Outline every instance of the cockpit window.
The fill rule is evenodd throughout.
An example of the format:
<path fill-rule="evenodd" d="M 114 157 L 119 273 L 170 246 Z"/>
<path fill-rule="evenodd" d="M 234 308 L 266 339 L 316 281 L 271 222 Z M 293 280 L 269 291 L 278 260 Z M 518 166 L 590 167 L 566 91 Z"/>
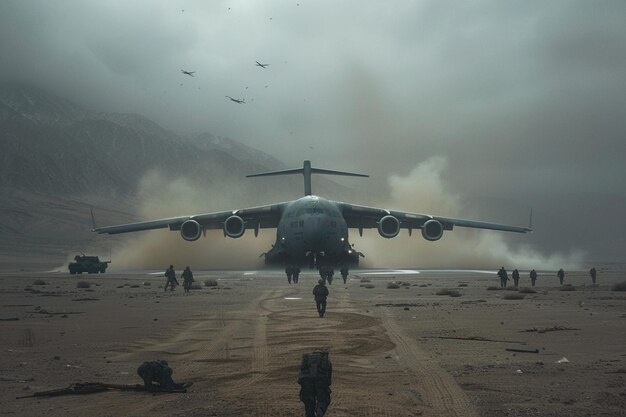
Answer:
<path fill-rule="evenodd" d="M 312 215 L 322 214 L 326 213 L 326 210 L 322 208 L 318 207 L 308 207 L 304 208 L 301 208 L 297 211 L 296 216 L 301 216 L 305 214 Z"/>

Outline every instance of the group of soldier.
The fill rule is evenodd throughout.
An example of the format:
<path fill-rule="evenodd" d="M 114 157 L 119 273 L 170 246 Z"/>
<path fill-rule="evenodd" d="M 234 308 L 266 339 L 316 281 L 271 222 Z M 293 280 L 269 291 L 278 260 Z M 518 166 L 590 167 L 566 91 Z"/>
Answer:
<path fill-rule="evenodd" d="M 332 366 L 328 356 L 328 352 L 316 351 L 303 355 L 298 380 L 300 387 L 300 400 L 304 403 L 306 417 L 322 417 L 330 404 L 331 398 Z M 172 370 L 164 360 L 145 362 L 139 367 L 137 372 L 144 382 L 146 389 L 151 390 L 168 390 L 179 389 L 184 385 L 175 383 L 172 379 Z M 329 291 L 325 279 L 319 279 L 318 284 L 312 289 L 319 318 L 324 318 Z M 165 291 L 169 288 L 172 292 L 177 284 L 179 286 L 173 264 L 164 273 L 166 278 Z M 188 265 L 181 275 L 185 292 L 189 292 L 193 279 L 193 274 Z M 298 283 L 300 268 L 296 266 L 287 266 L 286 271 L 289 283 Z M 342 267 L 341 272 L 345 284 L 348 274 L 347 267 Z M 319 275 L 327 274 L 326 270 L 321 270 Z M 332 283 L 332 272 L 330 277 L 326 275 Z"/>
<path fill-rule="evenodd" d="M 173 265 L 170 265 L 168 269 L 165 271 L 164 275 L 166 278 L 166 283 L 163 291 L 167 291 L 168 287 L 170 288 L 170 291 L 174 291 L 175 286 L 180 285 L 176 278 L 176 273 Z M 183 280 L 183 288 L 185 293 L 189 293 L 191 286 L 194 281 L 192 272 L 189 266 L 187 266 L 181 275 L 181 277 Z"/>
<path fill-rule="evenodd" d="M 496 273 L 500 279 L 500 285 L 503 289 L 507 286 L 507 282 L 509 278 L 504 266 Z M 520 275 L 518 269 L 514 269 L 511 275 L 515 287 L 519 286 Z M 531 286 L 535 286 L 536 281 L 538 275 L 535 269 L 532 269 L 529 274 L 531 282 Z M 563 285 L 565 276 L 565 271 L 561 267 L 557 272 L 557 276 L 561 285 Z M 592 284 L 596 285 L 596 279 L 597 273 L 595 267 L 592 267 L 589 272 L 592 280 Z"/>

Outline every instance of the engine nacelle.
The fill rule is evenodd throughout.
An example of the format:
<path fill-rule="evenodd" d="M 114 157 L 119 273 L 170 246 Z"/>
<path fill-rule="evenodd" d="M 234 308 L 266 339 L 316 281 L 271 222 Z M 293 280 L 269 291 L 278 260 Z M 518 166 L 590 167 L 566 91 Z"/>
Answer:
<path fill-rule="evenodd" d="M 438 240 L 442 237 L 444 229 L 442 223 L 436 220 L 432 219 L 425 222 L 421 230 L 423 238 L 429 241 L 434 241 Z"/>
<path fill-rule="evenodd" d="M 378 228 L 379 234 L 383 237 L 388 238 L 392 238 L 397 236 L 400 230 L 400 224 L 399 220 L 395 217 L 391 215 L 387 215 L 382 217 L 378 223 Z"/>
<path fill-rule="evenodd" d="M 187 241 L 195 241 L 199 239 L 201 235 L 202 231 L 202 227 L 197 221 L 189 219 L 183 222 L 180 229 L 180 233 L 182 238 Z"/>
<path fill-rule="evenodd" d="M 224 225 L 224 231 L 225 235 L 234 238 L 239 238 L 244 234 L 245 230 L 245 222 L 240 216 L 232 215 L 225 220 Z"/>

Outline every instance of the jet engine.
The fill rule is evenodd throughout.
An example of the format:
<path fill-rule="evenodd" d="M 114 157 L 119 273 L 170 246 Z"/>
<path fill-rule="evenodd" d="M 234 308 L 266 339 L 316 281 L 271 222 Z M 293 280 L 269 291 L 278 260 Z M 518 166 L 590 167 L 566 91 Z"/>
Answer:
<path fill-rule="evenodd" d="M 429 241 L 434 241 L 438 240 L 442 237 L 444 229 L 442 223 L 436 220 L 432 219 L 425 222 L 421 230 L 423 238 Z"/>
<path fill-rule="evenodd" d="M 183 222 L 180 229 L 180 233 L 182 238 L 187 241 L 195 241 L 199 239 L 202 232 L 202 227 L 197 221 L 189 219 Z"/>
<path fill-rule="evenodd" d="M 388 238 L 392 238 L 398 235 L 400 228 L 400 224 L 399 220 L 395 217 L 391 215 L 387 215 L 382 217 L 378 223 L 378 228 L 379 234 L 383 237 Z"/>
<path fill-rule="evenodd" d="M 225 220 L 224 225 L 224 231 L 225 235 L 234 238 L 239 238 L 244 234 L 245 230 L 245 222 L 240 216 L 232 215 Z"/>

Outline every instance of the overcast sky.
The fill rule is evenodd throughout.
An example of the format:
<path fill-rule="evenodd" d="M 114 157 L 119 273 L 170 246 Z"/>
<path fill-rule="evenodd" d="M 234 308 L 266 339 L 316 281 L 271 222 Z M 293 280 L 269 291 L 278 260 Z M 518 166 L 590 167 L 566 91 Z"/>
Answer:
<path fill-rule="evenodd" d="M 625 260 L 626 163 L 626 3 L 622 1 L 381 1 L 260 0 L 202 1 L 69 1 L 1 0 L 0 5 L 0 78 L 34 84 L 97 110 L 140 113 L 177 132 L 187 134 L 204 131 L 230 137 L 267 152 L 295 167 L 310 158 L 314 165 L 370 173 L 373 179 L 341 183 L 369 188 L 382 201 L 393 194 L 388 178 L 406 178 L 436 160 L 444 191 L 459 200 L 454 213 L 435 213 L 525 226 L 530 208 L 535 208 L 534 235 L 511 239 L 511 245 L 530 245 L 543 252 L 576 253 L 583 250 L 589 260 Z M 242 106 L 229 101 L 225 95 L 247 100 Z M 181 73 L 181 69 L 196 71 L 193 78 Z M 423 213 L 423 207 L 399 207 Z M 255 61 L 270 64 L 266 69 L 255 66 Z"/>

